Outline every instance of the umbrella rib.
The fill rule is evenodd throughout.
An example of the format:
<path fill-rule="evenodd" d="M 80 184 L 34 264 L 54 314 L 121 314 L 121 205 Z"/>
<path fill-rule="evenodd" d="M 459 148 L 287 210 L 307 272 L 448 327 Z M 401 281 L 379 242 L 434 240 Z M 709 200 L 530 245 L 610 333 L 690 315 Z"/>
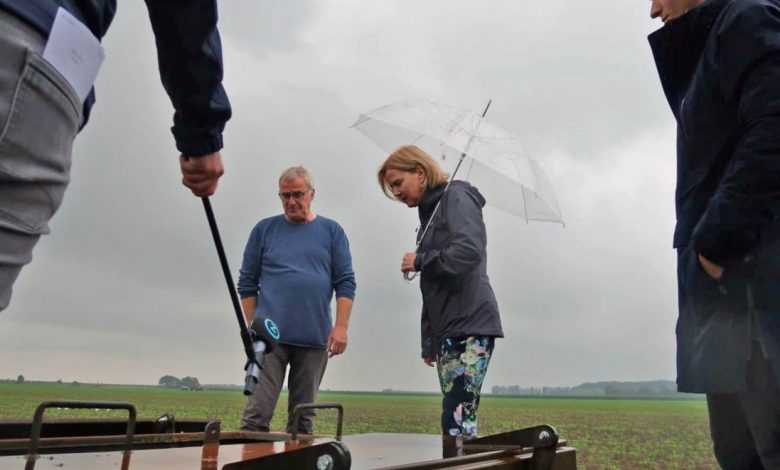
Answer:
<path fill-rule="evenodd" d="M 528 225 L 528 214 L 526 205 L 525 186 L 521 184 L 522 197 L 524 212 L 525 214 L 526 222 Z"/>
<path fill-rule="evenodd" d="M 418 144 L 417 143 L 418 141 L 424 137 L 425 137 L 425 134 L 419 134 L 417 138 L 416 138 L 412 141 L 412 145 Z"/>
<path fill-rule="evenodd" d="M 472 158 L 470 163 L 471 163 L 468 170 L 466 177 L 467 181 L 470 177 L 470 174 L 473 168 L 475 159 Z"/>

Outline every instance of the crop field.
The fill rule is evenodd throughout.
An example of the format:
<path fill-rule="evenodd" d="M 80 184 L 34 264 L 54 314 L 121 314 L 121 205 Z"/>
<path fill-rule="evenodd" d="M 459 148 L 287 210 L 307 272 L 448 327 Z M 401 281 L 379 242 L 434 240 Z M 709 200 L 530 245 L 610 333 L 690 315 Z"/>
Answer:
<path fill-rule="evenodd" d="M 711 450 L 705 401 L 696 400 L 645 400 L 534 398 L 511 398 L 484 396 L 481 402 L 479 414 L 480 436 L 544 423 L 554 425 L 571 446 L 577 447 L 578 469 L 717 469 Z M 137 406 L 139 417 L 154 418 L 171 411 L 178 418 L 222 420 L 223 430 L 234 430 L 238 428 L 245 400 L 239 391 L 210 391 L 194 392 L 148 387 L 93 386 L 64 384 L 26 384 L 0 383 L 0 420 L 17 419 L 31 420 L 36 406 L 43 401 L 56 399 L 129 402 Z M 345 407 L 344 434 L 391 432 L 439 434 L 440 398 L 433 395 L 398 395 L 321 392 L 317 401 L 340 402 Z M 325 434 L 335 434 L 336 411 L 320 411 L 314 432 Z M 124 416 L 122 412 L 102 412 L 51 410 L 46 412 L 46 417 L 77 417 Z M 286 394 L 282 394 L 272 425 L 272 430 L 282 430 L 286 421 Z"/>

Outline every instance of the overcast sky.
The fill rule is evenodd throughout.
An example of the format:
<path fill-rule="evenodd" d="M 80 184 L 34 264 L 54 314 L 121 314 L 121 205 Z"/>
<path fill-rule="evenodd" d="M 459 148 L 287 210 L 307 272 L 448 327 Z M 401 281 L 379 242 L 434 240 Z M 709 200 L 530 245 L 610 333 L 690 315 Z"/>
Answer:
<path fill-rule="evenodd" d="M 506 338 L 498 342 L 485 385 L 575 385 L 585 381 L 674 379 L 674 327 L 676 316 L 675 254 L 671 247 L 674 218 L 674 126 L 659 84 L 645 36 L 661 25 L 649 19 L 650 2 L 615 0 L 592 2 L 549 0 L 544 2 L 439 0 L 423 1 L 283 1 L 230 0 L 220 2 L 226 88 L 235 111 L 225 133 L 225 174 L 212 201 L 234 277 L 250 230 L 259 219 L 281 213 L 275 181 L 285 167 L 303 163 L 315 176 L 315 211 L 339 222 L 349 236 L 358 285 L 346 353 L 330 361 L 322 388 L 342 390 L 438 390 L 436 374 L 419 360 L 420 288 L 403 282 L 398 269 L 402 254 L 412 248 L 418 213 L 384 197 L 375 183 L 375 172 L 385 154 L 350 126 L 359 114 L 398 100 L 424 98 L 479 112 L 491 97 L 490 121 L 517 135 L 525 148 L 544 168 L 558 197 L 566 225 L 526 222 L 488 205 L 484 214 L 488 232 L 489 275 L 499 303 Z M 156 383 L 161 375 L 195 376 L 205 383 L 242 383 L 244 358 L 237 325 L 200 200 L 180 185 L 177 155 L 169 129 L 173 110 L 159 82 L 153 38 L 143 2 L 122 2 L 104 43 L 107 57 L 96 84 L 98 100 L 89 124 L 76 140 L 71 186 L 57 215 L 16 284 L 11 306 L 0 317 L 0 377 L 112 383 Z"/>

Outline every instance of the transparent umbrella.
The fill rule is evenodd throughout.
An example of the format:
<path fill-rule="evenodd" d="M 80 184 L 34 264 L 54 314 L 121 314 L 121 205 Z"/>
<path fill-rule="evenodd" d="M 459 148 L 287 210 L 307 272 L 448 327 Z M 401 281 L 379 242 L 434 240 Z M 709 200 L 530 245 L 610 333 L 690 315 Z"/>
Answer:
<path fill-rule="evenodd" d="M 414 144 L 433 156 L 438 156 L 440 165 L 450 173 L 450 181 L 457 179 L 467 180 L 479 189 L 490 204 L 531 221 L 539 221 L 564 223 L 556 198 L 548 179 L 537 162 L 524 151 L 515 136 L 484 119 L 491 102 L 489 102 L 481 116 L 473 112 L 452 107 L 428 100 L 409 100 L 391 104 L 360 115 L 358 119 L 352 126 L 388 153 L 403 145 Z M 427 232 L 427 225 L 418 239 L 418 247 Z M 412 280 L 417 274 L 404 273 L 405 280 Z"/>
<path fill-rule="evenodd" d="M 563 223 L 561 212 L 551 185 L 539 164 L 526 153 L 515 136 L 488 121 L 476 113 L 427 100 L 408 100 L 387 105 L 360 115 L 358 119 L 352 126 L 388 153 L 403 145 L 414 144 L 439 160 L 440 165 L 450 173 L 452 179 L 468 180 L 482 192 L 489 204 L 521 217 L 527 221 L 539 221 Z"/>

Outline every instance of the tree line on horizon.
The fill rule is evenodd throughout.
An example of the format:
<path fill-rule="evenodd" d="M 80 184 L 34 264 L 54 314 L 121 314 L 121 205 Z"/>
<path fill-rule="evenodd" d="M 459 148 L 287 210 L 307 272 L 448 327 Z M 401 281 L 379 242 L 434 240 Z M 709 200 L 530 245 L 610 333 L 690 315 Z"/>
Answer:
<path fill-rule="evenodd" d="M 573 387 L 553 387 L 549 386 L 535 387 L 521 387 L 517 385 L 494 385 L 491 390 L 492 395 L 515 395 L 524 396 L 528 395 L 567 396 L 594 396 L 617 397 L 666 397 L 687 396 L 691 394 L 679 394 L 675 381 L 665 380 L 630 382 L 608 381 L 584 383 Z"/>
<path fill-rule="evenodd" d="M 676 382 L 669 380 L 655 380 L 651 381 L 623 382 L 617 381 L 586 382 L 573 387 L 556 386 L 522 387 L 518 385 L 493 385 L 490 394 L 498 396 L 534 396 L 613 397 L 682 398 L 694 398 L 696 394 L 681 393 L 677 392 Z M 181 378 L 171 375 L 165 375 L 159 378 L 157 386 L 166 388 L 201 391 L 207 388 L 211 390 L 240 390 L 242 386 L 231 384 L 208 384 L 204 386 L 197 377 L 186 376 Z M 64 384 L 60 378 L 55 382 L 28 380 L 24 375 L 20 374 L 15 378 L 0 379 L 0 382 L 23 384 L 28 383 L 51 383 Z M 366 393 L 394 394 L 401 393 L 413 394 L 425 392 L 401 391 L 390 389 L 384 389 L 380 392 L 368 392 Z M 70 385 L 112 385 L 110 384 L 83 384 L 74 380 Z"/>
<path fill-rule="evenodd" d="M 187 376 L 180 378 L 170 375 L 163 375 L 158 381 L 158 385 L 163 387 L 170 388 L 183 389 L 199 391 L 203 390 L 203 388 L 198 379 L 199 378 Z"/>

